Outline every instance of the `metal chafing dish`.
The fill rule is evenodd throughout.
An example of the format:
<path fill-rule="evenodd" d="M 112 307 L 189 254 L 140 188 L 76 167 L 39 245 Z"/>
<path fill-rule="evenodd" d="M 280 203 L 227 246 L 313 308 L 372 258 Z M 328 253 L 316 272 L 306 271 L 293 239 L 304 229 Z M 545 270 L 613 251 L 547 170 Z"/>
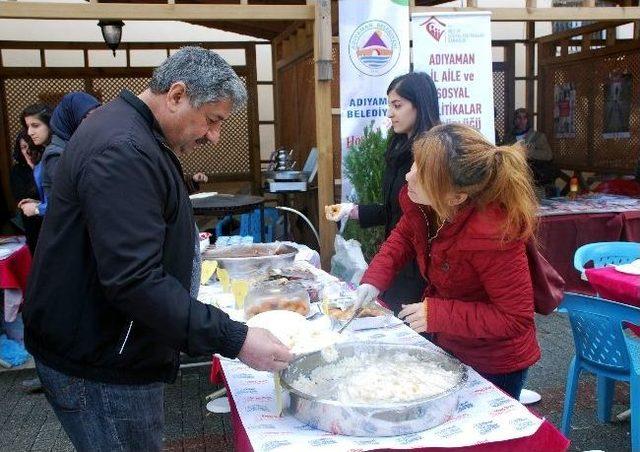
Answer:
<path fill-rule="evenodd" d="M 202 258 L 206 260 L 216 260 L 220 267 L 228 271 L 230 276 L 235 277 L 242 276 L 270 269 L 289 267 L 294 261 L 298 250 L 294 247 L 284 244 L 279 243 L 257 244 L 248 245 L 235 245 L 218 248 L 212 248 L 208 249 L 202 254 Z"/>
<path fill-rule="evenodd" d="M 302 392 L 292 387 L 292 383 L 302 375 L 309 376 L 314 369 L 327 364 L 321 351 L 297 357 L 282 374 L 282 385 L 288 393 L 287 411 L 301 421 L 315 428 L 342 435 L 375 437 L 380 436 L 394 436 L 422 431 L 435 427 L 447 421 L 457 410 L 459 390 L 466 384 L 468 378 L 467 369 L 460 361 L 443 353 L 425 347 L 410 345 L 354 342 L 334 345 L 340 358 L 368 354 L 377 357 L 407 353 L 423 360 L 433 361 L 455 375 L 450 388 L 436 395 L 408 403 L 391 403 L 382 405 L 344 404 L 337 401 L 319 398 Z"/>

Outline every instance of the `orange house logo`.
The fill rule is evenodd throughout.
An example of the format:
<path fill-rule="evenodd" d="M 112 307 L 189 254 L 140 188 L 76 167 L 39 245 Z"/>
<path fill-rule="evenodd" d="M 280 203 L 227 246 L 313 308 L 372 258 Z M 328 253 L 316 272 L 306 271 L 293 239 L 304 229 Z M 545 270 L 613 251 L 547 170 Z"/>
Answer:
<path fill-rule="evenodd" d="M 437 18 L 433 16 L 419 26 L 424 26 L 426 30 L 435 40 L 439 42 L 442 36 L 446 30 L 446 25 L 437 19 Z"/>

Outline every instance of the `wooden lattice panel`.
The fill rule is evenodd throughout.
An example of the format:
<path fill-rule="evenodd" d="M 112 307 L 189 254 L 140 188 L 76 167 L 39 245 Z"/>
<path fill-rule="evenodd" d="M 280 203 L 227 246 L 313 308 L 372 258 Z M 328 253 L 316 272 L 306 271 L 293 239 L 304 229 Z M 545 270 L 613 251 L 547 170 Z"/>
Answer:
<path fill-rule="evenodd" d="M 216 146 L 208 145 L 198 149 L 190 155 L 181 159 L 187 175 L 201 171 L 212 176 L 219 174 L 242 174 L 247 175 L 251 173 L 249 147 L 249 125 L 247 109 L 243 109 L 232 116 L 223 126 L 221 140 Z M 71 91 L 85 90 L 85 81 L 81 79 L 6 79 L 5 84 L 10 137 L 10 143 L 21 128 L 20 118 L 22 110 L 28 105 L 37 102 L 48 102 L 53 108 L 63 95 Z M 149 77 L 103 77 L 90 79 L 90 91 L 103 102 L 107 102 L 117 97 L 122 90 L 126 88 L 137 94 L 146 89 Z"/>
<path fill-rule="evenodd" d="M 541 91 L 543 97 L 541 105 L 545 112 L 542 130 L 546 133 L 554 153 L 554 160 L 559 167 L 567 169 L 580 169 L 601 172 L 624 173 L 635 173 L 640 149 L 640 78 L 637 73 L 640 69 L 640 56 L 636 51 L 616 54 L 605 57 L 551 65 L 545 68 L 545 85 Z M 605 139 L 603 135 L 606 100 L 605 90 L 609 83 L 611 74 L 630 74 L 632 79 L 629 124 L 630 137 Z M 554 134 L 554 84 L 574 83 L 576 91 L 575 125 L 576 131 L 575 138 L 557 138 Z M 588 63 L 588 75 L 584 70 Z"/>
<path fill-rule="evenodd" d="M 84 80 L 80 79 L 30 79 L 12 78 L 4 80 L 4 85 L 6 100 L 8 129 L 9 135 L 7 142 L 13 144 L 15 137 L 22 127 L 21 116 L 23 109 L 29 105 L 36 103 L 46 103 L 53 108 L 62 96 L 70 91 L 84 90 Z"/>
<path fill-rule="evenodd" d="M 128 77 L 126 78 L 95 78 L 91 80 L 93 90 L 103 103 L 109 102 L 118 96 L 122 90 L 127 89 L 136 94 L 138 94 L 146 89 L 148 84 L 149 78 L 147 77 Z"/>
<path fill-rule="evenodd" d="M 601 168 L 624 169 L 631 173 L 635 172 L 640 148 L 640 78 L 638 74 L 640 70 L 640 57 L 637 52 L 611 57 L 597 61 L 591 66 L 592 76 L 596 82 L 592 86 L 594 91 L 593 100 L 593 131 L 592 140 L 593 146 L 591 163 L 596 167 Z M 609 81 L 609 74 L 629 74 L 631 78 L 631 99 L 629 121 L 630 138 L 605 139 L 602 134 L 604 127 L 605 108 L 606 104 L 605 93 L 605 86 Z"/>
<path fill-rule="evenodd" d="M 540 93 L 543 98 L 542 105 L 545 110 L 544 123 L 540 128 L 546 135 L 553 152 L 555 164 L 562 168 L 589 167 L 589 160 L 591 138 L 590 133 L 592 114 L 592 104 L 591 93 L 593 81 L 590 70 L 588 78 L 584 76 L 584 63 L 580 62 L 549 70 L 547 81 Z M 573 83 L 576 93 L 575 111 L 574 112 L 575 136 L 570 138 L 558 138 L 554 131 L 554 109 L 555 105 L 554 94 L 554 86 Z"/>

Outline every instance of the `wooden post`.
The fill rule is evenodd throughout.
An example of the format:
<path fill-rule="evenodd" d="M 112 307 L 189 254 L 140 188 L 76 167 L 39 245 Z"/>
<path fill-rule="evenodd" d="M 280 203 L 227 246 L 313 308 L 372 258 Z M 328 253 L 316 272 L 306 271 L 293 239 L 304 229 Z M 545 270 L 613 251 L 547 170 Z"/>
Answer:
<path fill-rule="evenodd" d="M 331 10 L 330 0 L 317 0 L 315 7 L 314 39 L 315 79 L 315 92 L 316 136 L 318 152 L 318 194 L 320 249 L 321 258 L 324 269 L 329 269 L 335 236 L 336 228 L 334 224 L 325 219 L 324 206 L 334 203 L 333 145 L 332 140 L 332 120 L 331 97 L 332 63 L 331 53 L 332 49 Z"/>
<path fill-rule="evenodd" d="M 476 8 L 478 7 L 477 2 L 477 0 L 467 0 L 467 7 L 472 8 Z"/>
<path fill-rule="evenodd" d="M 606 28 L 606 44 L 607 46 L 611 46 L 615 45 L 616 41 L 616 27 Z"/>
<path fill-rule="evenodd" d="M 525 106 L 529 114 L 531 119 L 533 119 L 534 110 L 534 106 L 535 64 L 535 22 L 527 22 L 526 25 L 526 70 L 525 93 L 526 97 Z"/>
<path fill-rule="evenodd" d="M 247 106 L 248 112 L 248 123 L 250 126 L 250 135 L 249 144 L 250 160 L 252 193 L 257 195 L 260 191 L 260 187 L 262 179 L 261 173 L 259 129 L 258 101 L 256 55 L 255 43 L 250 43 L 245 46 L 245 63 L 248 70 L 246 81 L 249 97 L 249 101 Z"/>

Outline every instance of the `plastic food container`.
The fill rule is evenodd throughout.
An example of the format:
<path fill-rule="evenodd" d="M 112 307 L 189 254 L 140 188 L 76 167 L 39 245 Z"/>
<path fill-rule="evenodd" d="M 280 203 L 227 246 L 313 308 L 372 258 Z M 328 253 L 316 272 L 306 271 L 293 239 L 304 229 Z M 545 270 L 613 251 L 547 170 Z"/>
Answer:
<path fill-rule="evenodd" d="M 258 283 L 252 286 L 246 296 L 244 302 L 244 310 L 246 319 L 249 319 L 259 313 L 274 310 L 287 310 L 299 313 L 304 316 L 308 315 L 310 311 L 310 300 L 306 289 L 301 283 L 284 280 L 277 280 Z"/>
<path fill-rule="evenodd" d="M 363 309 L 359 316 L 352 321 L 347 328 L 354 331 L 367 329 L 382 328 L 392 325 L 395 319 L 391 311 L 375 303 L 372 303 Z M 338 328 L 343 325 L 350 319 L 353 312 L 353 305 L 351 300 L 345 299 L 331 301 L 323 301 L 321 308 L 322 312 L 330 317 L 336 328 Z"/>

